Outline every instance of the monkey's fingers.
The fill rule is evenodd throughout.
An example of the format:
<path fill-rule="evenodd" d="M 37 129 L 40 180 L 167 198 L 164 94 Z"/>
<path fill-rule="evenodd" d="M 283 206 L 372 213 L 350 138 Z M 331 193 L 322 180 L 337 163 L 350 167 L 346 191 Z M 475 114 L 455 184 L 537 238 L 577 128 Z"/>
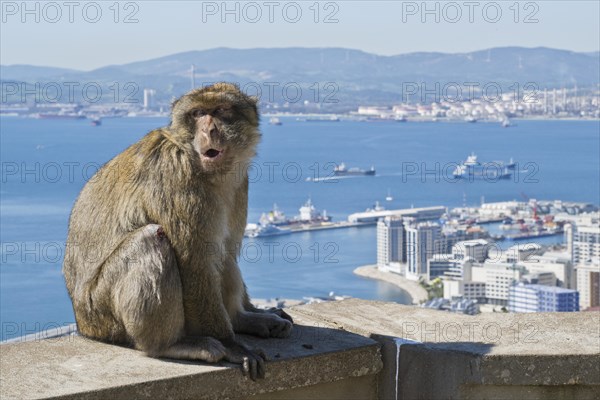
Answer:
<path fill-rule="evenodd" d="M 277 322 L 273 324 L 269 327 L 270 329 L 270 337 L 279 338 L 286 338 L 290 336 L 292 329 L 292 323 L 287 320 L 281 318 L 276 321 Z"/>
<path fill-rule="evenodd" d="M 253 351 L 258 355 L 264 360 L 266 361 L 270 361 L 270 359 L 266 353 L 260 348 L 255 348 Z"/>
<path fill-rule="evenodd" d="M 293 318 L 288 314 L 286 312 L 279 308 L 270 308 L 269 311 L 290 322 L 293 324 Z"/>
<path fill-rule="evenodd" d="M 253 380 L 264 378 L 265 374 L 264 356 L 257 354 L 241 347 L 234 350 L 229 349 L 225 358 L 228 361 L 242 365 L 242 371 L 244 375 L 249 377 Z"/>
<path fill-rule="evenodd" d="M 252 354 L 249 355 L 242 358 L 244 359 L 243 367 L 246 371 L 244 372 L 247 374 L 249 373 L 251 379 L 255 381 L 258 379 L 263 379 L 265 376 L 265 369 L 264 360 L 262 357 Z"/>
<path fill-rule="evenodd" d="M 250 375 L 251 379 L 256 380 L 250 374 L 250 361 L 248 357 L 243 357 L 242 368 L 243 375 L 247 377 Z"/>

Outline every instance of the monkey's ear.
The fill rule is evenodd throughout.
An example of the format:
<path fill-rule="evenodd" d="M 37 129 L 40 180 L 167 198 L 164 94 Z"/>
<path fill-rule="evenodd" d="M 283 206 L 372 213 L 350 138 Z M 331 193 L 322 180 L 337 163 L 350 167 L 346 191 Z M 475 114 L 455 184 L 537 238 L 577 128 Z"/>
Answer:
<path fill-rule="evenodd" d="M 257 96 L 248 96 L 249 101 L 252 106 L 254 110 L 256 115 L 258 116 L 258 107 L 259 97 Z"/>
<path fill-rule="evenodd" d="M 173 99 L 171 103 L 171 109 L 174 109 L 177 104 L 179 103 L 180 99 L 181 98 L 176 98 L 178 99 Z"/>

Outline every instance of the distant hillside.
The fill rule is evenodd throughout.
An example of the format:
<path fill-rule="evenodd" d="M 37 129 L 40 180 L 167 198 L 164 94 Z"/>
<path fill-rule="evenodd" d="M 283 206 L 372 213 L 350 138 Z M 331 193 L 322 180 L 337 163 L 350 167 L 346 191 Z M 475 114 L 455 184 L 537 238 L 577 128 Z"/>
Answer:
<path fill-rule="evenodd" d="M 173 96 L 177 96 L 190 88 L 190 65 L 195 64 L 197 84 L 222 80 L 234 81 L 243 85 L 249 82 L 256 82 L 267 92 L 266 82 L 276 82 L 282 85 L 295 81 L 304 88 L 302 97 L 310 100 L 315 94 L 308 88 L 315 82 L 320 82 L 321 98 L 328 93 L 323 88 L 324 82 L 335 82 L 339 90 L 334 97 L 342 102 L 382 103 L 401 100 L 403 87 L 412 82 L 431 88 L 438 81 L 442 87 L 449 83 L 477 82 L 482 86 L 493 81 L 506 88 L 517 82 L 522 86 L 528 82 L 534 82 L 539 88 L 588 87 L 599 85 L 600 63 L 599 52 L 583 53 L 545 48 L 504 47 L 467 53 L 454 54 L 421 52 L 391 56 L 380 56 L 357 50 L 338 48 L 274 48 L 240 49 L 219 48 L 201 51 L 191 51 L 139 62 L 104 67 L 88 72 L 38 66 L 17 65 L 0 67 L 0 78 L 4 81 L 42 82 L 59 81 L 97 82 L 107 86 L 116 81 L 123 85 L 127 82 L 135 82 L 138 88 L 155 88 L 159 100 L 167 101 Z M 281 93 L 276 90 L 277 100 L 281 101 Z"/>
<path fill-rule="evenodd" d="M 75 70 L 61 68 L 26 65 L 12 65 L 8 66 L 4 65 L 0 65 L 0 79 L 4 81 L 8 80 L 27 81 L 35 81 L 47 79 L 50 77 L 54 77 L 65 76 L 79 72 Z"/>

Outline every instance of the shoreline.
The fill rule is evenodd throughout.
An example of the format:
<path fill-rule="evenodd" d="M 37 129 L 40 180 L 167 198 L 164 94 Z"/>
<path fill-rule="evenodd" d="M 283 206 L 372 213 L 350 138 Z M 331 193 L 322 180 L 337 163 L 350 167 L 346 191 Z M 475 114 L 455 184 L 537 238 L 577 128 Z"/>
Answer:
<path fill-rule="evenodd" d="M 371 279 L 373 279 L 387 282 L 397 286 L 408 293 L 411 299 L 413 305 L 417 305 L 428 299 L 427 291 L 418 284 L 418 282 L 412 281 L 400 275 L 390 272 L 385 272 L 381 271 L 374 265 L 366 265 L 356 268 L 353 272 L 354 274 Z"/>

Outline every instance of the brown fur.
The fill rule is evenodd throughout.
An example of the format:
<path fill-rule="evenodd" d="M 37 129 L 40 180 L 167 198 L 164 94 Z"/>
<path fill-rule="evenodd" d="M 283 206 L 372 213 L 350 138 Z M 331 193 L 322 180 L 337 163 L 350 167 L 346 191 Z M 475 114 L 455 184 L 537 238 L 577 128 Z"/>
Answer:
<path fill-rule="evenodd" d="M 281 311 L 261 312 L 251 305 L 237 263 L 247 216 L 248 186 L 247 167 L 260 140 L 256 102 L 229 84 L 222 83 L 188 93 L 173 104 L 171 126 L 154 130 L 110 161 L 85 185 L 74 206 L 70 217 L 68 243 L 63 268 L 68 291 L 71 297 L 79 330 L 85 336 L 109 342 L 130 344 L 152 356 L 197 359 L 213 362 L 223 359 L 251 365 L 245 371 L 254 378 L 264 374 L 263 356 L 236 343 L 234 331 L 264 336 L 287 337 L 291 330 L 291 318 Z M 212 148 L 223 150 L 215 160 L 202 154 Z"/>

